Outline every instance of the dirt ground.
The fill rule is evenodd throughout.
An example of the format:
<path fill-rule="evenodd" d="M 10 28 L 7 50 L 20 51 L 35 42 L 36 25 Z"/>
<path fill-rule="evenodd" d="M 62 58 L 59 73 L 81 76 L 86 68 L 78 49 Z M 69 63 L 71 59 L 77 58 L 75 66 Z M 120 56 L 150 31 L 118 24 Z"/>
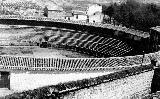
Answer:
<path fill-rule="evenodd" d="M 61 58 L 83 58 L 94 57 L 85 54 L 77 53 L 79 52 L 68 51 L 64 49 L 52 48 L 41 48 L 38 46 L 32 46 L 20 44 L 18 43 L 21 42 L 24 40 L 30 40 L 30 39 L 35 37 L 35 35 L 42 36 L 46 33 L 44 33 L 44 28 L 43 30 L 38 28 L 33 27 L 21 28 L 9 28 L 5 25 L 0 25 L 0 55 L 14 55 L 23 56 L 40 57 L 44 57 Z M 12 45 L 9 44 L 13 43 L 12 44 Z M 1 28 L 4 27 L 6 28 Z M 39 39 L 34 39 L 37 40 Z M 16 46 L 17 45 L 19 46 Z"/>
<path fill-rule="evenodd" d="M 63 49 L 49 48 L 51 49 L 47 48 L 41 48 L 37 46 L 0 46 L 0 55 L 9 55 L 24 56 L 37 57 L 41 57 L 45 58 L 43 57 L 58 58 L 90 58 L 93 56 L 87 56 L 89 55 L 78 53 L 79 52 L 68 51 Z"/>

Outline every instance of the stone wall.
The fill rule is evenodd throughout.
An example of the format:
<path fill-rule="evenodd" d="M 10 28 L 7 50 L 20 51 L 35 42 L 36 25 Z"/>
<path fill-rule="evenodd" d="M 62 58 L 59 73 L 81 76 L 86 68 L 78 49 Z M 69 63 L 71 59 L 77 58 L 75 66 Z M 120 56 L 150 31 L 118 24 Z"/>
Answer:
<path fill-rule="evenodd" d="M 18 92 L 25 91 L 22 93 L 17 93 L 21 98 L 22 94 L 25 98 L 27 94 L 35 93 L 33 97 L 39 94 L 41 96 L 46 97 L 46 95 L 50 97 L 55 96 L 52 94 L 57 93 L 59 97 L 66 99 L 94 99 L 92 98 L 101 99 L 129 99 L 132 97 L 142 97 L 150 93 L 151 83 L 153 76 L 154 72 L 153 67 L 150 62 L 150 59 L 154 58 L 160 61 L 160 56 L 159 52 L 155 52 L 157 53 L 152 53 L 144 55 L 131 56 L 121 57 L 100 58 L 96 58 L 92 59 L 92 58 L 77 59 L 79 62 L 76 67 L 72 62 L 72 65 L 65 65 L 66 61 L 69 60 L 76 61 L 71 58 L 57 59 L 52 59 L 56 61 L 52 63 L 57 65 L 59 69 L 46 69 L 55 66 L 53 65 L 46 65 L 52 61 L 44 61 L 49 58 L 42 58 L 42 66 L 36 65 L 38 63 L 34 61 L 38 58 L 31 58 L 25 59 L 28 57 L 19 57 L 1 56 L 0 60 L 3 69 L 11 71 L 11 89 Z M 92 60 L 97 60 L 99 61 L 95 67 L 97 68 L 94 76 L 91 72 L 94 65 L 87 66 L 88 62 L 96 62 Z M 68 66 L 74 66 L 74 68 L 68 69 Z M 110 69 L 110 67 L 114 67 L 116 71 Z M 84 68 L 80 68 L 82 66 L 90 68 L 88 69 Z M 14 70 L 18 70 L 22 72 L 14 72 Z M 28 66 L 29 70 L 26 69 L 26 66 Z M 111 71 L 106 73 L 106 70 Z M 10 58 L 11 62 L 8 62 Z M 25 65 L 31 63 L 31 65 Z M 29 72 L 23 72 L 27 70 Z M 57 90 L 55 93 L 53 90 Z M 24 63 L 23 61 L 28 62 Z M 101 66 L 103 67 L 96 67 Z M 54 73 L 57 72 L 57 74 Z"/>
<path fill-rule="evenodd" d="M 82 72 L 64 73 L 66 72 L 62 73 L 55 72 L 43 71 L 12 71 L 10 74 L 10 86 L 11 90 L 15 92 L 19 92 L 28 90 L 32 90 L 37 88 L 46 86 L 51 85 L 55 85 L 59 83 L 62 83 L 71 81 L 75 81 L 85 79 L 93 78 L 99 76 L 106 75 L 112 73 L 113 73 L 113 71 L 107 72 Z"/>
<path fill-rule="evenodd" d="M 149 72 L 142 73 L 134 76 L 130 76 L 122 79 L 115 80 L 111 82 L 107 83 L 103 83 L 99 85 L 83 89 L 77 91 L 71 92 L 67 95 L 63 96 L 63 99 L 141 99 L 146 96 L 150 93 L 151 84 L 151 80 L 153 76 L 153 71 L 149 71 Z"/>
<path fill-rule="evenodd" d="M 42 87 L 32 90 L 24 91 L 21 93 L 16 93 L 5 97 L 8 97 L 5 99 L 11 99 L 16 97 L 16 99 L 21 98 L 19 99 L 28 97 L 33 98 L 41 98 L 46 99 L 50 98 L 55 99 L 141 99 L 146 96 L 150 93 L 151 86 L 151 82 L 154 74 L 153 65 L 145 65 L 138 67 L 134 67 L 130 69 L 119 71 L 113 73 L 105 74 L 100 76 L 100 75 L 96 77 L 73 81 L 61 83 L 55 84 L 57 85 L 52 85 L 44 87 Z"/>

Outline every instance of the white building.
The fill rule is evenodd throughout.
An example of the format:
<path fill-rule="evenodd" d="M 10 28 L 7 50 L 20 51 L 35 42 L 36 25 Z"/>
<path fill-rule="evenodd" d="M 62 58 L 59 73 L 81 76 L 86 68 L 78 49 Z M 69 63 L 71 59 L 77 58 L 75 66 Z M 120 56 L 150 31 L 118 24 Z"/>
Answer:
<path fill-rule="evenodd" d="M 103 21 L 104 15 L 100 12 L 95 12 L 94 14 L 89 16 L 89 22 L 92 23 L 102 23 Z"/>
<path fill-rule="evenodd" d="M 46 5 L 48 9 L 48 17 L 51 18 L 60 19 L 64 18 L 65 12 L 62 7 L 59 6 L 54 4 L 52 5 L 48 4 Z"/>
<path fill-rule="evenodd" d="M 89 15 L 89 16 L 94 14 L 94 13 L 98 12 L 102 13 L 102 6 L 98 4 L 89 4 L 88 7 L 87 11 L 87 15 Z"/>
<path fill-rule="evenodd" d="M 76 21 L 85 21 L 85 23 L 88 18 L 88 16 L 86 14 L 78 12 L 75 13 L 73 13 L 73 17 L 71 17 L 71 20 Z"/>
<path fill-rule="evenodd" d="M 74 17 L 72 13 L 65 13 L 64 19 L 67 20 L 73 20 L 73 16 Z"/>
<path fill-rule="evenodd" d="M 68 18 L 64 18 L 67 20 L 80 21 L 90 22 L 93 23 L 93 22 L 97 23 L 98 21 L 98 23 L 103 21 L 102 6 L 97 4 L 84 4 L 80 5 L 76 4 L 78 5 L 75 4 L 74 8 L 73 6 L 70 13 L 73 15 Z"/>

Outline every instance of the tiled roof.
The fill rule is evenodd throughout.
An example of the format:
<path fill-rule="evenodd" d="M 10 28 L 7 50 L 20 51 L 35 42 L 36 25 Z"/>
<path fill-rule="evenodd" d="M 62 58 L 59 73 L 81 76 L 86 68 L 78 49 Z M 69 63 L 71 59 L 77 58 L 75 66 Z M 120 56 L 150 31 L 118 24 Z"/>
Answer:
<path fill-rule="evenodd" d="M 73 13 L 80 14 L 86 14 L 86 13 L 88 9 L 89 5 L 93 4 L 93 2 L 87 1 L 73 1 L 71 6 L 66 6 L 64 7 L 66 11 L 66 9 L 67 9 L 71 11 L 71 9 Z"/>
<path fill-rule="evenodd" d="M 72 12 L 76 14 L 86 14 L 86 13 L 88 9 L 88 7 L 78 6 L 64 6 L 63 8 L 66 13 L 72 13 Z"/>
<path fill-rule="evenodd" d="M 75 6 L 77 7 L 73 7 L 72 12 L 76 14 L 79 14 L 84 15 L 82 14 L 86 15 L 88 10 L 88 6 Z"/>
<path fill-rule="evenodd" d="M 75 7 L 71 10 L 78 11 L 83 11 L 84 12 L 88 10 L 88 7 L 79 7 L 81 6 L 77 7 L 79 6 Z"/>
<path fill-rule="evenodd" d="M 56 13 L 60 13 L 64 11 L 58 10 L 49 10 L 47 11 L 52 11 Z"/>
<path fill-rule="evenodd" d="M 65 16 L 68 17 L 72 17 L 73 16 L 72 13 L 65 13 Z"/>
<path fill-rule="evenodd" d="M 73 1 L 72 4 L 80 5 L 84 5 L 93 4 L 93 2 L 87 1 Z"/>
<path fill-rule="evenodd" d="M 88 12 L 83 12 L 73 11 L 74 15 L 86 15 L 87 13 Z"/>

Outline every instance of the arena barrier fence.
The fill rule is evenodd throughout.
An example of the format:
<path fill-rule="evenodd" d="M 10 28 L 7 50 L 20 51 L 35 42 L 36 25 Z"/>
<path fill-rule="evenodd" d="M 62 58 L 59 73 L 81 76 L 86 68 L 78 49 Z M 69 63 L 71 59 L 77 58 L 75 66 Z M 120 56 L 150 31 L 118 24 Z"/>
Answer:
<path fill-rule="evenodd" d="M 83 71 L 102 70 L 118 70 L 125 69 L 137 66 L 146 65 L 150 64 L 151 63 L 150 59 L 153 58 L 158 60 L 159 62 L 160 60 L 160 56 L 159 52 L 155 52 L 157 53 L 151 53 L 149 54 L 132 56 L 120 57 L 101 58 L 50 58 L 46 57 L 46 58 L 35 57 L 19 56 L 5 55 L 1 55 L 0 58 L 0 68 L 3 69 L 10 69 L 27 70 L 40 70 L 59 71 Z"/>

